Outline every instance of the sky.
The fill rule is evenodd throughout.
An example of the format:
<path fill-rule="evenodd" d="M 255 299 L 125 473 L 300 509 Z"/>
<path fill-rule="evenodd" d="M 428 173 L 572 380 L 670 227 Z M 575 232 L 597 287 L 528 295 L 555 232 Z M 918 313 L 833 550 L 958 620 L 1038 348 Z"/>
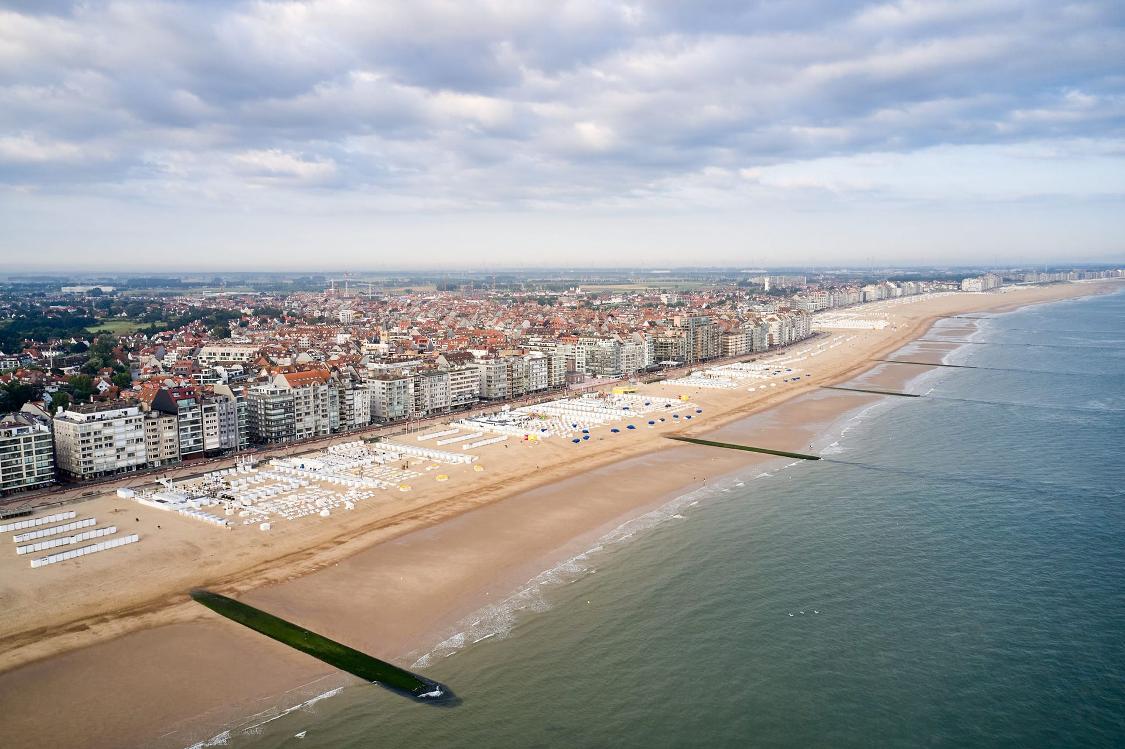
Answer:
<path fill-rule="evenodd" d="M 1125 261 L 1125 3 L 1056 0 L 947 0 L 853 3 L 830 0 L 574 1 L 378 0 L 132 2 L 0 1 L 0 264 L 8 268 L 282 270 L 555 266 L 692 266 L 1000 264 Z"/>

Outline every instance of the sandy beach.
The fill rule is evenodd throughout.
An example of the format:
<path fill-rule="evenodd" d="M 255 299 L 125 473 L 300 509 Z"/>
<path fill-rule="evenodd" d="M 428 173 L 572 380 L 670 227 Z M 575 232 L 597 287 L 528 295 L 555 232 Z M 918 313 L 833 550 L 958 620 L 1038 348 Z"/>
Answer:
<path fill-rule="evenodd" d="M 406 665 L 463 629 L 467 617 L 508 596 L 540 573 L 586 550 L 607 532 L 698 487 L 751 467 L 784 464 L 788 459 L 677 443 L 664 438 L 676 432 L 784 450 L 809 451 L 846 416 L 887 396 L 821 388 L 829 384 L 900 392 L 959 346 L 956 342 L 920 341 L 938 317 L 999 310 L 1119 288 L 1120 283 L 1106 282 L 1027 287 L 994 294 L 953 294 L 882 307 L 886 328 L 829 331 L 770 357 L 800 361 L 802 380 L 760 390 L 688 388 L 664 383 L 642 386 L 642 393 L 688 398 L 704 411 L 689 426 L 669 423 L 614 436 L 603 429 L 582 446 L 563 439 L 491 445 L 480 452 L 480 473 L 469 466 L 445 466 L 446 483 L 424 476 L 413 489 L 329 518 L 308 518 L 265 535 L 248 526 L 226 531 L 106 495 L 73 508 L 142 535 L 142 542 L 105 554 L 34 570 L 10 548 L 0 550 L 0 632 L 0 742 L 5 746 L 185 746 L 216 733 L 232 721 L 278 705 L 286 706 L 355 680 L 227 621 L 188 601 L 187 590 L 200 585 L 231 594 L 339 641 Z M 955 341 L 974 332 L 971 319 L 948 320 L 941 335 Z M 893 365 L 880 358 L 920 363 Z"/>

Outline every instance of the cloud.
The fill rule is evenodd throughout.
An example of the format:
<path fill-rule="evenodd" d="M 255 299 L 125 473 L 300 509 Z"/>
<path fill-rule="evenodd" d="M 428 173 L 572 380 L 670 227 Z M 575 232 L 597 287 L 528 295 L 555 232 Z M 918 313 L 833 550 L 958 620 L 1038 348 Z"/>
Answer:
<path fill-rule="evenodd" d="M 829 0 L 565 1 L 539 4 L 503 0 L 407 0 L 367 3 L 339 0 L 217 2 L 94 0 L 87 2 L 0 2 L 0 185 L 38 196 L 46 207 L 58 194 L 106 196 L 185 207 L 330 214 L 346 211 L 558 211 L 651 208 L 687 194 L 697 210 L 732 205 L 733 196 L 757 202 L 888 198 L 896 191 L 956 202 L 962 194 L 850 174 L 825 177 L 799 171 L 841 160 L 857 169 L 866 154 L 899 154 L 906 165 L 932 162 L 908 157 L 941 149 L 978 155 L 1028 143 L 1041 152 L 1057 142 L 1107 166 L 1119 164 L 1125 120 L 1125 8 L 1112 0 L 1086 2 L 941 0 L 847 4 Z M 748 184 L 738 174 L 774 175 Z"/>
<path fill-rule="evenodd" d="M 246 151 L 237 155 L 232 159 L 236 172 L 252 179 L 267 180 L 291 180 L 308 184 L 322 183 L 336 174 L 336 163 L 330 159 L 317 158 L 309 159 L 276 149 Z"/>

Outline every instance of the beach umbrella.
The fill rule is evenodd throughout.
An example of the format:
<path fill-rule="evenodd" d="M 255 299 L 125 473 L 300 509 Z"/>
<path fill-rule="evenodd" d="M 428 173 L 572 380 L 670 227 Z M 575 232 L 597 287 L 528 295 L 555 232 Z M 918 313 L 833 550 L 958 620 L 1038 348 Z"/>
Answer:
<path fill-rule="evenodd" d="M 610 432 L 611 431 L 613 433 L 619 433 L 621 429 L 617 428 L 611 428 Z"/>
<path fill-rule="evenodd" d="M 696 413 L 698 414 L 703 412 L 702 409 L 696 409 Z"/>
<path fill-rule="evenodd" d="M 686 415 L 685 418 L 690 420 L 693 417 L 690 415 Z"/>
<path fill-rule="evenodd" d="M 590 436 L 587 434 L 582 437 L 583 440 L 589 440 Z"/>
<path fill-rule="evenodd" d="M 649 420 L 648 423 L 650 425 L 654 425 L 656 422 L 653 420 Z"/>
<path fill-rule="evenodd" d="M 581 442 L 581 440 L 577 438 L 575 438 L 571 441 L 576 444 L 577 444 Z"/>
<path fill-rule="evenodd" d="M 626 428 L 630 430 L 634 430 L 635 428 L 635 426 L 631 424 L 628 424 Z"/>

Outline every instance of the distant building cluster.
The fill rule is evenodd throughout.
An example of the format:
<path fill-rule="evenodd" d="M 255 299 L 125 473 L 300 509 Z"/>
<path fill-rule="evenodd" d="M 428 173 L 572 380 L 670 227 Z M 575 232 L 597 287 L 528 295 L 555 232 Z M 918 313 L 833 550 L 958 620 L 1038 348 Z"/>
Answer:
<path fill-rule="evenodd" d="M 989 291 L 999 287 L 1003 284 L 1003 280 L 998 274 L 987 273 L 982 276 L 967 278 L 961 282 L 961 290 L 969 292 L 980 292 Z"/>

